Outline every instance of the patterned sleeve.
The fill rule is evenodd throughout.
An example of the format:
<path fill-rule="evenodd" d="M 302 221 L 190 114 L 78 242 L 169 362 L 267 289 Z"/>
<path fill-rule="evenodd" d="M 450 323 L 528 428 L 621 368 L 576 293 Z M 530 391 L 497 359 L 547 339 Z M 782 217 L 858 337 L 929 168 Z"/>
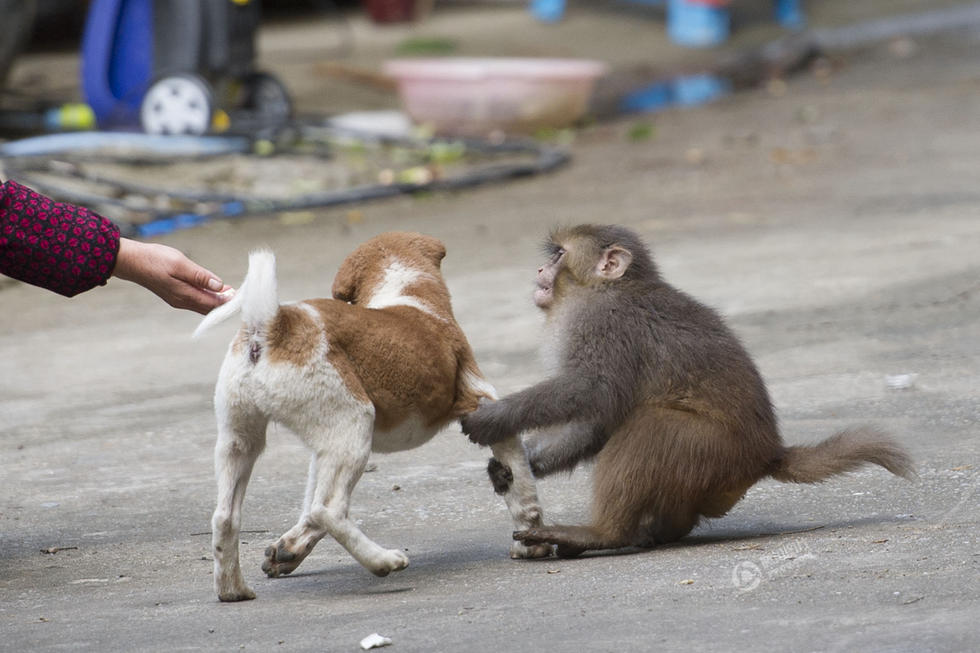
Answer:
<path fill-rule="evenodd" d="M 13 181 L 0 184 L 0 273 L 69 297 L 106 283 L 114 268 L 119 248 L 120 231 L 110 220 L 84 208 L 55 201 Z"/>

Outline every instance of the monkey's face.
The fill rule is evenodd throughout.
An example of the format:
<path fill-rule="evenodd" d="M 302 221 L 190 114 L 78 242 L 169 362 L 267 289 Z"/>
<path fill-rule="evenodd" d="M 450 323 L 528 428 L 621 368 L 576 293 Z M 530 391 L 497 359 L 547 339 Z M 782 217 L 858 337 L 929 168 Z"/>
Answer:
<path fill-rule="evenodd" d="M 631 266 L 634 257 L 630 249 L 595 233 L 596 227 L 585 225 L 568 230 L 555 230 L 543 247 L 548 260 L 538 270 L 533 298 L 536 305 L 546 311 L 575 297 L 586 299 L 590 294 L 589 290 L 619 281 Z"/>
<path fill-rule="evenodd" d="M 566 253 L 565 249 L 555 243 L 549 243 L 549 260 L 537 270 L 536 285 L 533 295 L 535 305 L 544 310 L 548 309 L 552 306 L 555 296 L 555 283 Z"/>

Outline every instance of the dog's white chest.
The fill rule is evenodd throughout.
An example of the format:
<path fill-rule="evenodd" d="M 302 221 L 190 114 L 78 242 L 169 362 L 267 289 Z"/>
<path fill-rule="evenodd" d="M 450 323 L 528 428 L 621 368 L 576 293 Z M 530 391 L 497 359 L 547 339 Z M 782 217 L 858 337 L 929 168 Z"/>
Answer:
<path fill-rule="evenodd" d="M 386 430 L 375 429 L 372 442 L 372 451 L 386 453 L 411 449 L 419 446 L 430 440 L 441 429 L 438 427 L 426 426 L 418 416 L 413 416 L 406 419 L 396 427 Z"/>

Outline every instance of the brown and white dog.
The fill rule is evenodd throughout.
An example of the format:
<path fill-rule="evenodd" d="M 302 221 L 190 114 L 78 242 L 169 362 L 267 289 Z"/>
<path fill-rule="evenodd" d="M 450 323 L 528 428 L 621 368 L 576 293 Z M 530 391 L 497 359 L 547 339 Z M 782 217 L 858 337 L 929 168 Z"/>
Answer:
<path fill-rule="evenodd" d="M 455 320 L 439 266 L 446 250 L 439 240 L 420 234 L 387 232 L 361 245 L 342 263 L 332 287 L 333 299 L 315 299 L 279 305 L 274 257 L 268 250 L 251 253 L 246 278 L 235 298 L 208 314 L 195 332 L 195 337 L 241 310 L 243 323 L 224 358 L 214 395 L 218 429 L 215 457 L 218 497 L 212 520 L 215 589 L 221 601 L 248 600 L 256 595 L 245 583 L 240 567 L 238 549 L 242 501 L 254 463 L 264 447 L 268 422 L 275 421 L 293 430 L 313 451 L 303 509 L 298 523 L 267 548 L 262 568 L 270 578 L 293 572 L 323 536 L 330 534 L 361 564 L 379 577 L 408 566 L 408 557 L 398 549 L 384 549 L 367 537 L 348 516 L 350 496 L 372 452 L 392 452 L 420 446 L 460 416 L 475 409 L 481 399 L 497 399 L 495 389 L 483 379 L 466 338 Z M 534 484 L 520 441 L 515 437 L 492 447 L 493 456 L 511 470 L 513 481 L 504 496 L 517 531 L 541 525 L 541 513 Z M 511 557 L 539 557 L 549 554 L 551 548 L 513 543 Z"/>

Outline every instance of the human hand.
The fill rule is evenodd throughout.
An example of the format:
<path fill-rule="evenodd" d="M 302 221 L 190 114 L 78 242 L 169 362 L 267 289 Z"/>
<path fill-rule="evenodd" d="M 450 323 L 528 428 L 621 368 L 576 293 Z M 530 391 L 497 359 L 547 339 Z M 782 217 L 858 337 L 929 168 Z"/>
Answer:
<path fill-rule="evenodd" d="M 122 237 L 113 276 L 137 283 L 156 294 L 173 307 L 195 311 L 202 314 L 206 314 L 232 297 L 235 290 L 224 283 L 214 274 L 190 260 L 182 252 L 166 245 L 140 242 Z"/>

